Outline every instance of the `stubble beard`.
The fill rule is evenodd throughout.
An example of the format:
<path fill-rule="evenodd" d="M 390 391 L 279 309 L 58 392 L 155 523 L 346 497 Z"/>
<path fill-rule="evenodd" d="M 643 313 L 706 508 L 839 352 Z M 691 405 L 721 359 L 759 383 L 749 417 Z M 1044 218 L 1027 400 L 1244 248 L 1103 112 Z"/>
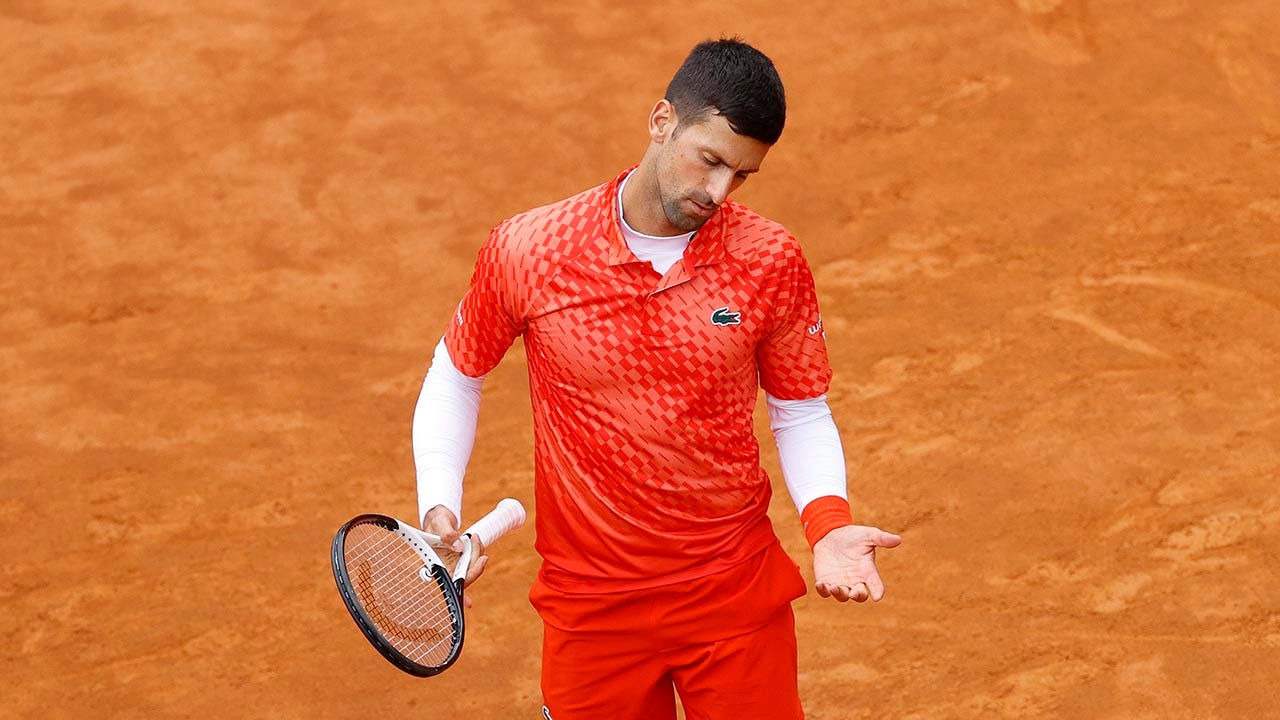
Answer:
<path fill-rule="evenodd" d="M 678 188 L 679 183 L 674 181 L 678 177 L 672 168 L 675 161 L 675 151 L 671 145 L 666 145 L 659 159 L 655 174 L 655 182 L 659 201 L 665 217 L 670 225 L 683 233 L 694 232 L 704 225 L 709 218 L 703 218 L 689 213 L 681 206 L 686 197 Z M 673 192 L 668 192 L 669 187 Z"/>
<path fill-rule="evenodd" d="M 703 219 L 691 216 L 684 211 L 681 207 L 682 198 L 672 198 L 664 195 L 662 199 L 663 210 L 668 222 L 682 232 L 689 232 L 696 231 L 705 223 Z"/>
<path fill-rule="evenodd" d="M 691 215 L 682 208 L 682 201 L 686 198 L 679 194 L 669 194 L 666 190 L 660 176 L 658 177 L 657 186 L 660 202 L 663 212 L 670 225 L 685 233 L 696 231 L 705 223 L 706 219 Z"/>

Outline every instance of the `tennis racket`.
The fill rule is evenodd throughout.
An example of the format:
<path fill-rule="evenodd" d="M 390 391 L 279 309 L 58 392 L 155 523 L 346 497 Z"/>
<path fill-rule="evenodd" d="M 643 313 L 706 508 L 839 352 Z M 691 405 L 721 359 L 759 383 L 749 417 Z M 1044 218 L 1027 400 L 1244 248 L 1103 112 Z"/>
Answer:
<path fill-rule="evenodd" d="M 508 532 L 522 525 L 526 516 L 523 506 L 516 499 L 506 498 L 462 535 L 463 549 L 452 572 L 435 549 L 445 547 L 439 537 L 384 515 L 366 514 L 351 519 L 338 530 L 332 544 L 331 563 L 338 590 L 353 619 L 374 648 L 400 670 L 418 677 L 430 677 L 447 669 L 459 658 L 464 638 L 462 589 L 472 556 L 472 537 L 478 538 L 485 548 Z"/>

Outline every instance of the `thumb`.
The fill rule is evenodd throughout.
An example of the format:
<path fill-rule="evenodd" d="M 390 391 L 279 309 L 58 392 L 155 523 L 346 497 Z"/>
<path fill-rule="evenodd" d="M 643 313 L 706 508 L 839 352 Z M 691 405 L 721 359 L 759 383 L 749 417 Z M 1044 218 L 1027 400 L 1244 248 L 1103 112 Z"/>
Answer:
<path fill-rule="evenodd" d="M 423 519 L 423 529 L 427 532 L 439 536 L 443 544 L 452 547 L 456 552 L 461 552 L 463 548 L 460 538 L 457 518 L 452 511 L 441 505 L 437 505 L 427 512 Z"/>
<path fill-rule="evenodd" d="M 902 536 L 877 529 L 872 538 L 875 545 L 879 547 L 892 548 L 899 546 L 902 542 Z"/>

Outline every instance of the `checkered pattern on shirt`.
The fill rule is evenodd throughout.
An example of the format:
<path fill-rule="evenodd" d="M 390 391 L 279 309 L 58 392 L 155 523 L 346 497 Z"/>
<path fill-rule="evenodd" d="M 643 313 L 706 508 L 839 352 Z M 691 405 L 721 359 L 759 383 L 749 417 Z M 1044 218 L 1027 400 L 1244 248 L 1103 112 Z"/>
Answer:
<path fill-rule="evenodd" d="M 694 236 L 684 258 L 661 277 L 625 247 L 614 209 L 619 178 L 558 203 L 521 214 L 496 227 L 480 252 L 472 283 L 445 335 L 453 363 L 465 374 L 478 377 L 494 368 L 517 337 L 524 335 L 534 412 L 538 548 L 544 559 L 543 578 L 551 587 L 587 591 L 651 586 L 716 571 L 762 549 L 774 537 L 766 515 L 770 492 L 753 432 L 752 415 L 758 386 L 783 400 L 815 397 L 827 391 L 831 376 L 812 277 L 796 240 L 779 225 L 729 201 Z M 735 324 L 713 324 L 712 315 L 722 308 Z"/>

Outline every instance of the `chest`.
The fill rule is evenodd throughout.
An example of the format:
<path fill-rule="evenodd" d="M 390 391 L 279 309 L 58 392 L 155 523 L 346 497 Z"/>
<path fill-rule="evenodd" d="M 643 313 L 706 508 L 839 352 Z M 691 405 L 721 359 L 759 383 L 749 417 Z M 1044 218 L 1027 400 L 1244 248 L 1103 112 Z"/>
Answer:
<path fill-rule="evenodd" d="M 551 280 L 527 326 L 526 345 L 558 383 L 585 388 L 602 388 L 617 384 L 713 385 L 731 378 L 755 378 L 755 348 L 770 325 L 768 294 L 760 281 L 738 263 L 724 262 L 691 269 L 678 262 L 661 278 L 646 262 L 611 266 L 572 266 Z"/>

